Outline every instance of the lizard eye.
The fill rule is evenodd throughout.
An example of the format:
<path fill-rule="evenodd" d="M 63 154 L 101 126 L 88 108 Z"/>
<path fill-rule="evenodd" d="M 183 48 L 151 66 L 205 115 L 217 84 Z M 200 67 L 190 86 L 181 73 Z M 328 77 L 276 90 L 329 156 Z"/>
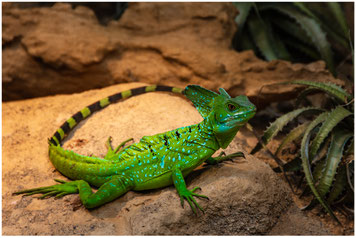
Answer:
<path fill-rule="evenodd" d="M 236 108 L 236 106 L 232 104 L 228 104 L 228 108 L 230 111 L 234 111 Z"/>

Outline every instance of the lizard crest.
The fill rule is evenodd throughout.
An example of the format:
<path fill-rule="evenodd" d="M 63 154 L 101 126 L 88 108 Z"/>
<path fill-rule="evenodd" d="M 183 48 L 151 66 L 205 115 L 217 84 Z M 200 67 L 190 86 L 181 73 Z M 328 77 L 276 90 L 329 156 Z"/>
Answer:
<path fill-rule="evenodd" d="M 219 90 L 220 94 L 211 91 L 196 85 L 189 85 L 184 91 L 184 93 L 192 102 L 204 119 L 208 120 L 212 126 L 216 138 L 221 148 L 226 148 L 235 136 L 238 130 L 250 119 L 256 114 L 256 106 L 250 102 L 247 97 L 243 95 L 231 98 L 225 90 L 221 88 Z"/>

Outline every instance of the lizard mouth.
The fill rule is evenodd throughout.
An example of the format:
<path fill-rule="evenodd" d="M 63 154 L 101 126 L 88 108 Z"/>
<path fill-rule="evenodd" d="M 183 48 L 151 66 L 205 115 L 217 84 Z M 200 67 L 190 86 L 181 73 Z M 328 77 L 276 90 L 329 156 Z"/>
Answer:
<path fill-rule="evenodd" d="M 244 125 L 245 123 L 255 115 L 256 110 L 255 108 L 248 111 L 241 112 L 225 119 L 220 122 L 220 124 L 224 124 L 229 127 L 240 126 Z"/>

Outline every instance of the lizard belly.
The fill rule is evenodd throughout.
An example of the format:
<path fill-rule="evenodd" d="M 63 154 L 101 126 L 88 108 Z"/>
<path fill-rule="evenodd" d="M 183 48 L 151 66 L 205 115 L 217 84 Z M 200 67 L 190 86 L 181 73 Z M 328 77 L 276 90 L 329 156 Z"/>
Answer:
<path fill-rule="evenodd" d="M 150 179 L 136 184 L 133 190 L 140 191 L 140 190 L 144 190 L 155 189 L 165 187 L 173 184 L 172 175 L 172 171 L 170 170 L 166 170 L 166 171 L 159 175 Z M 184 177 L 185 177 L 197 167 L 203 163 L 207 157 L 206 155 L 204 158 L 198 160 L 190 161 L 190 163 L 185 166 L 182 166 L 182 172 Z"/>
<path fill-rule="evenodd" d="M 133 190 L 137 191 L 144 190 L 155 189 L 165 187 L 173 184 L 172 177 L 172 173 L 171 171 L 167 171 L 167 172 L 151 179 L 140 183 L 137 183 L 133 189 Z"/>

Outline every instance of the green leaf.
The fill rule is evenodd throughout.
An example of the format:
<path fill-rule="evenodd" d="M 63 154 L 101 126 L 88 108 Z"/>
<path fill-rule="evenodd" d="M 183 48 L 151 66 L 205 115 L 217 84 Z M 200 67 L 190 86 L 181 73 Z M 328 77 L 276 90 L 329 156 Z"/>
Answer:
<path fill-rule="evenodd" d="M 334 97 L 340 100 L 341 102 L 346 103 L 352 100 L 352 96 L 349 94 L 343 89 L 335 84 L 331 83 L 326 83 L 313 81 L 301 80 L 295 80 L 293 81 L 288 81 L 280 83 L 278 84 L 295 84 L 309 86 L 313 88 L 321 90 Z"/>
<path fill-rule="evenodd" d="M 351 142 L 348 147 L 346 151 L 345 152 L 345 156 L 351 155 L 354 154 L 354 139 L 352 138 Z"/>
<path fill-rule="evenodd" d="M 320 178 L 324 167 L 325 167 L 325 158 L 321 159 L 322 160 L 317 161 L 312 174 L 313 176 L 314 182 L 317 183 L 317 182 Z M 303 210 L 309 210 L 313 208 L 316 204 L 316 200 L 314 198 L 308 205 L 303 208 Z M 307 186 L 303 192 L 300 196 L 301 197 L 305 195 L 305 194 L 309 194 L 311 191 L 310 187 Z"/>
<path fill-rule="evenodd" d="M 337 128 L 333 133 L 331 142 L 326 160 L 326 164 L 322 174 L 321 178 L 317 187 L 319 194 L 323 197 L 328 193 L 332 183 L 337 169 L 343 155 L 344 147 L 348 140 L 352 137 L 352 133 Z"/>
<path fill-rule="evenodd" d="M 281 59 L 290 61 L 290 55 L 284 43 L 274 31 L 270 21 L 269 18 L 271 17 L 266 17 L 264 21 L 267 26 L 268 36 L 269 36 L 271 41 L 270 41 L 273 48 L 276 53 L 278 58 Z"/>
<path fill-rule="evenodd" d="M 271 41 L 271 37 L 269 36 L 269 32 L 266 25 L 257 16 L 251 16 L 248 22 L 247 23 L 249 31 L 254 41 L 261 53 L 264 57 L 266 60 L 270 61 L 278 58 L 276 54 L 273 49 Z"/>
<path fill-rule="evenodd" d="M 305 107 L 307 108 L 303 108 L 297 109 L 286 114 L 280 117 L 269 126 L 265 132 L 262 138 L 262 142 L 267 145 L 273 137 L 281 130 L 282 130 L 284 126 L 301 114 L 307 112 L 320 112 L 323 110 L 322 109 L 314 107 Z"/>
<path fill-rule="evenodd" d="M 321 158 L 326 157 L 329 147 L 331 139 L 331 136 L 328 136 L 327 139 L 325 139 L 323 143 L 322 142 L 323 146 L 318 152 L 311 162 L 313 164 L 314 164 L 321 159 Z M 316 130 L 317 132 L 320 128 L 321 127 L 317 128 L 318 130 Z"/>
<path fill-rule="evenodd" d="M 348 181 L 349 187 L 352 191 L 353 193 L 354 191 L 354 183 L 353 185 L 354 179 L 354 160 L 351 161 L 353 162 L 348 163 L 346 166 L 347 179 Z"/>
<path fill-rule="evenodd" d="M 340 166 L 337 173 L 335 177 L 335 181 L 329 195 L 328 200 L 327 199 L 328 204 L 333 204 L 333 203 L 342 193 L 347 183 L 346 172 L 346 166 Z"/>
<path fill-rule="evenodd" d="M 339 24 L 339 25 L 343 32 L 345 38 L 347 39 L 349 34 L 349 28 L 348 28 L 346 20 L 343 12 L 338 2 L 327 2 L 327 4 L 329 8 L 335 17 L 335 18 Z"/>
<path fill-rule="evenodd" d="M 329 206 L 320 195 L 316 188 L 314 184 L 313 177 L 311 171 L 309 160 L 308 150 L 310 137 L 311 136 L 311 132 L 317 125 L 321 123 L 327 118 L 328 114 L 329 113 L 323 112 L 325 113 L 320 114 L 316 119 L 311 122 L 307 128 L 302 140 L 301 145 L 301 153 L 302 165 L 308 185 L 317 199 L 326 210 L 333 218 L 335 220 L 340 224 L 341 224 Z"/>
<path fill-rule="evenodd" d="M 335 41 L 342 45 L 343 47 L 348 48 L 348 45 L 346 39 L 348 38 L 346 34 L 346 38 L 340 37 L 338 33 L 335 32 L 335 28 L 333 24 L 333 26 L 329 26 L 331 22 L 330 21 L 334 21 L 334 19 L 327 17 L 324 19 L 330 20 L 327 22 L 325 22 L 325 23 L 310 10 L 308 8 L 305 4 L 306 3 L 299 2 L 293 4 L 296 6 L 303 12 L 312 18 L 321 25 L 323 29 L 327 32 L 328 36 L 332 38 Z M 325 14 L 325 12 L 322 13 Z"/>
<path fill-rule="evenodd" d="M 278 155 L 279 153 L 285 145 L 286 145 L 301 137 L 309 123 L 304 123 L 295 128 L 289 133 L 288 134 L 281 143 L 277 149 L 275 153 L 275 155 Z"/>
<path fill-rule="evenodd" d="M 303 53 L 307 56 L 315 60 L 319 60 L 320 59 L 320 55 L 315 49 L 296 40 L 292 39 L 288 39 L 287 41 L 286 39 L 286 44 L 295 49 L 296 49 L 302 53 Z"/>
<path fill-rule="evenodd" d="M 322 111 L 322 109 L 314 107 L 305 107 L 307 108 L 303 108 L 297 109 L 286 114 L 280 117 L 273 122 L 266 130 L 264 134 L 261 139 L 263 144 L 267 145 L 279 131 L 283 129 L 283 127 L 296 117 L 305 112 L 311 112 L 313 113 Z M 251 154 L 253 154 L 260 150 L 262 146 L 259 142 L 251 152 Z"/>
<path fill-rule="evenodd" d="M 352 60 L 352 65 L 354 65 L 354 53 L 353 42 L 351 38 L 351 34 L 349 34 L 349 39 L 348 37 L 349 42 L 350 50 L 351 48 L 351 52 L 352 58 L 351 56 Z"/>
<path fill-rule="evenodd" d="M 241 2 L 237 3 L 233 3 L 235 7 L 240 11 L 238 15 L 235 19 L 236 24 L 237 22 L 237 32 L 235 36 L 234 37 L 233 43 L 235 48 L 240 51 L 243 50 L 254 49 L 254 45 L 251 40 L 245 26 L 246 19 L 247 19 L 250 13 L 250 10 L 253 4 L 254 3 L 244 3 Z"/>
<path fill-rule="evenodd" d="M 333 110 L 329 113 L 328 117 L 324 122 L 314 139 L 310 147 L 309 158 L 313 159 L 317 152 L 321 144 L 334 127 L 339 123 L 345 118 L 353 114 L 349 111 L 340 106 L 338 106 Z"/>
<path fill-rule="evenodd" d="M 264 10 L 269 8 L 280 12 L 287 15 L 295 20 L 302 28 L 310 38 L 315 46 L 318 50 L 322 58 L 326 63 L 330 71 L 335 75 L 335 71 L 332 54 L 331 48 L 329 43 L 327 40 L 325 33 L 322 29 L 318 22 L 312 18 L 304 15 L 295 9 L 285 4 L 270 4 L 264 6 Z"/>
<path fill-rule="evenodd" d="M 324 159 L 326 158 L 322 159 L 316 162 L 315 168 L 314 168 L 313 172 L 313 176 L 314 182 L 320 181 L 319 180 L 321 177 L 323 170 L 325 166 L 326 159 Z"/>
<path fill-rule="evenodd" d="M 307 14 L 309 16 L 315 19 L 315 20 L 319 20 L 317 16 L 313 14 L 313 12 L 309 10 L 307 6 L 302 2 L 294 2 L 293 4 L 297 7 L 303 12 Z"/>
<path fill-rule="evenodd" d="M 328 193 L 335 175 L 338 164 L 340 162 L 343 155 L 344 147 L 347 141 L 352 137 L 352 133 L 350 133 L 344 130 L 338 130 L 338 132 L 333 134 L 332 139 L 332 143 L 330 144 L 328 153 L 327 157 L 321 164 L 317 163 L 316 167 L 314 169 L 313 173 L 313 177 L 315 182 L 319 180 L 318 184 L 317 189 L 322 197 L 324 197 Z M 335 198 L 331 198 L 333 202 L 339 195 L 343 190 L 339 191 L 340 188 L 335 188 L 336 190 L 329 193 L 333 196 L 337 196 Z M 316 204 L 316 200 L 314 198 L 306 208 L 305 206 L 304 210 L 308 210 L 313 208 Z M 337 184 L 335 185 L 345 187 L 346 183 L 346 170 L 343 180 L 344 180 L 344 184 Z M 329 201 L 330 197 L 329 195 L 328 204 L 332 204 Z M 340 180 L 340 178 L 335 178 L 336 180 L 339 179 Z M 339 183 L 342 181 L 337 181 Z M 334 188 L 331 189 L 334 190 Z"/>
<path fill-rule="evenodd" d="M 239 14 L 238 15 L 235 19 L 236 24 L 237 22 L 238 27 L 238 31 L 241 31 L 243 28 L 247 18 L 249 16 L 250 10 L 253 5 L 253 3 L 251 2 L 234 2 L 235 7 L 239 10 Z"/>
<path fill-rule="evenodd" d="M 278 27 L 296 39 L 304 43 L 304 44 L 311 45 L 309 36 L 306 33 L 296 22 L 289 20 L 289 18 L 283 17 L 271 17 L 272 22 Z"/>

